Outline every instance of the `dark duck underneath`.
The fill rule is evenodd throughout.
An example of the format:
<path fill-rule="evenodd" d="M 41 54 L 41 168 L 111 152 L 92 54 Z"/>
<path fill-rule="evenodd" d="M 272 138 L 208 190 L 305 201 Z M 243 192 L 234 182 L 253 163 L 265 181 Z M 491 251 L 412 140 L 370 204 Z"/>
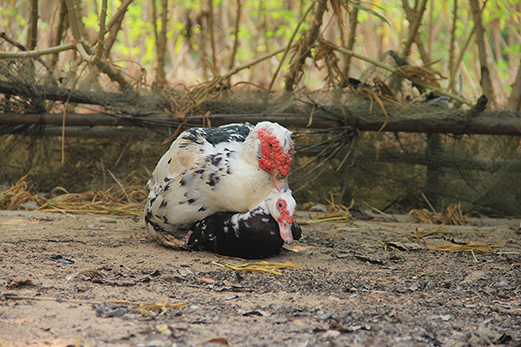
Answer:
<path fill-rule="evenodd" d="M 191 250 L 207 250 L 221 255 L 238 257 L 250 259 L 263 258 L 278 253 L 281 249 L 285 242 L 281 237 L 279 229 L 279 224 L 265 208 L 259 206 L 254 209 L 245 213 L 223 212 L 216 213 L 195 223 L 192 228 L 192 232 L 187 245 Z M 293 215 L 290 222 L 293 239 L 297 240 L 301 238 L 301 229 L 293 220 Z"/>

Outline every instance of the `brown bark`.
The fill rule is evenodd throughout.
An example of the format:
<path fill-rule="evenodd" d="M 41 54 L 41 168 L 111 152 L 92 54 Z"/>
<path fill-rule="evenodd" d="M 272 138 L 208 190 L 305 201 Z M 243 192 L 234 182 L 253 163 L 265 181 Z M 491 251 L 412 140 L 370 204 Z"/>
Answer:
<path fill-rule="evenodd" d="M 493 103 L 495 103 L 494 93 L 491 81 L 490 73 L 487 61 L 486 45 L 484 35 L 485 37 L 485 31 L 482 22 L 481 13 L 482 9 L 480 7 L 479 0 L 469 0 L 469 2 L 472 12 L 474 23 L 474 31 L 478 48 L 478 52 L 481 69 L 481 78 L 480 82 L 483 90 L 483 94 Z"/>
<path fill-rule="evenodd" d="M 161 25 L 159 33 L 156 26 L 156 22 L 155 0 L 152 0 L 154 16 L 153 17 L 154 30 L 156 42 L 156 64 L 154 81 L 154 85 L 161 88 L 166 85 L 166 76 L 164 68 L 165 66 L 166 44 L 167 43 L 166 34 L 166 30 L 168 19 L 168 0 L 161 0 L 162 11 L 160 16 L 161 18 Z"/>
<path fill-rule="evenodd" d="M 355 6 L 351 6 L 349 14 L 349 34 L 346 48 L 352 51 L 356 40 L 356 30 L 358 23 L 358 15 L 359 9 Z M 352 56 L 347 54 L 344 67 L 344 73 L 343 73 L 346 78 L 349 77 L 349 72 L 351 65 L 351 60 Z"/>
<path fill-rule="evenodd" d="M 302 76 L 302 68 L 306 59 L 309 55 L 312 47 L 318 39 L 323 18 L 323 15 L 327 8 L 327 0 L 318 0 L 313 20 L 310 27 L 306 33 L 304 39 L 297 52 L 295 59 L 292 63 L 289 71 L 285 78 L 285 92 L 291 92 L 294 90 L 295 86 L 300 80 Z"/>
<path fill-rule="evenodd" d="M 39 13 L 38 4 L 38 0 L 31 0 L 30 9 L 29 30 L 28 35 L 27 46 L 28 50 L 34 50 L 37 45 L 38 23 Z"/>

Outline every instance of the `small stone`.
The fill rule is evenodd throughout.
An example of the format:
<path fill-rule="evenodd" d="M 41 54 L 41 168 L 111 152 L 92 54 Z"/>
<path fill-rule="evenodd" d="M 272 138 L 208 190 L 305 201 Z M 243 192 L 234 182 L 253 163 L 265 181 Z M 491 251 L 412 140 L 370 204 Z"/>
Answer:
<path fill-rule="evenodd" d="M 409 287 L 410 292 L 411 291 L 415 291 L 418 290 L 418 286 L 417 285 L 413 285 Z"/>
<path fill-rule="evenodd" d="M 327 340 L 332 339 L 336 339 L 341 333 L 339 331 L 335 330 L 327 330 L 322 337 L 322 339 L 326 339 Z"/>

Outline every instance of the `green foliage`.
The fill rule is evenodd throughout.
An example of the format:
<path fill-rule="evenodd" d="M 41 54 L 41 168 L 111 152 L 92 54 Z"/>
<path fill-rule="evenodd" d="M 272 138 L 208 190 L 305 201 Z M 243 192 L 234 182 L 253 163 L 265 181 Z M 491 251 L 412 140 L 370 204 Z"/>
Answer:
<path fill-rule="evenodd" d="M 287 46 L 305 10 L 313 4 L 313 0 L 241 0 L 242 5 L 238 36 L 238 45 L 234 58 L 235 65 L 244 64 L 267 52 Z M 211 56 L 210 31 L 208 27 L 209 11 L 208 1 L 179 0 L 170 3 L 167 35 L 169 58 L 178 61 L 170 65 L 180 69 L 188 69 L 190 73 L 176 72 L 175 76 L 193 76 L 183 82 L 190 84 L 204 78 L 197 69 L 205 69 L 202 58 Z M 388 50 L 403 51 L 401 46 L 408 34 L 409 24 L 404 13 L 402 0 L 343 0 L 349 9 L 358 8 L 358 27 L 354 50 L 373 59 Z M 518 41 L 521 29 L 519 0 L 487 0 L 482 14 L 486 40 L 491 52 L 490 60 L 496 84 L 505 90 L 511 82 L 519 63 L 514 57 L 521 56 L 521 45 Z M 156 19 L 152 18 L 151 0 L 134 0 L 129 7 L 111 54 L 113 60 L 132 60 L 146 69 L 151 69 L 157 57 L 155 44 L 154 25 L 159 28 L 161 21 L 161 2 L 156 0 Z M 433 68 L 448 76 L 449 43 L 451 38 L 454 0 L 429 1 L 421 25 L 419 34 L 431 61 L 442 59 Z M 475 39 L 470 36 L 475 23 L 468 2 L 459 0 L 456 27 L 456 57 L 463 53 L 461 68 L 465 69 L 465 95 L 474 95 L 474 90 L 469 85 L 479 86 L 480 72 Z M 237 0 L 213 0 L 214 26 L 213 35 L 215 42 L 218 70 L 223 71 L 227 70 L 235 39 L 235 25 L 237 18 Z M 0 30 L 25 45 L 28 29 L 30 1 L 0 0 Z M 39 25 L 39 47 L 45 48 L 50 39 L 42 40 L 44 33 L 55 34 L 60 0 L 49 0 L 45 11 L 55 14 L 51 16 L 41 14 Z M 82 21 L 90 35 L 95 35 L 99 27 L 100 2 L 81 1 Z M 241 73 L 241 78 L 258 82 L 269 83 L 280 56 Z M 320 33 L 327 39 L 337 44 L 342 44 L 337 20 L 330 3 Z M 303 80 L 307 88 L 318 88 L 324 84 L 326 69 L 318 70 L 309 62 L 305 72 L 310 77 Z M 312 10 L 299 29 L 295 39 L 299 39 L 310 26 L 313 16 Z M 121 1 L 109 1 L 107 24 L 121 5 Z M 349 17 L 347 11 L 342 10 L 344 44 L 349 31 Z M 351 70 L 355 78 L 369 65 L 362 61 L 353 59 L 356 70 Z M 412 46 L 411 61 L 422 65 L 416 46 Z M 285 74 L 290 63 L 291 53 L 282 67 L 279 78 Z M 17 50 L 10 45 L 3 42 L 1 50 Z M 188 52 L 186 57 L 178 57 L 183 52 Z M 467 40 L 470 45 L 462 52 Z M 61 54 L 62 60 L 70 55 Z M 337 55 L 342 62 L 345 56 Z M 413 0 L 407 0 L 412 7 Z M 71 38 L 67 34 L 65 42 Z M 67 62 L 60 61 L 62 67 Z M 281 85 L 278 80 L 275 85 Z"/>

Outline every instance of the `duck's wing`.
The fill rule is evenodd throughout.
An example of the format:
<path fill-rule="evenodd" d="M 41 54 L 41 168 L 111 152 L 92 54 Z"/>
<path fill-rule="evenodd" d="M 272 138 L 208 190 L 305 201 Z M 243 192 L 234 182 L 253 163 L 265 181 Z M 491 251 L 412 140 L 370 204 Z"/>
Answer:
<path fill-rule="evenodd" d="M 178 175 L 186 171 L 196 164 L 196 166 L 203 164 L 203 157 L 221 152 L 227 145 L 237 143 L 243 143 L 250 132 L 254 127 L 250 124 L 247 123 L 243 124 L 231 124 L 212 129 L 200 128 L 195 128 L 184 131 L 172 144 L 170 148 L 163 156 L 158 163 L 148 183 L 150 190 L 154 190 L 166 177 L 172 180 Z"/>

